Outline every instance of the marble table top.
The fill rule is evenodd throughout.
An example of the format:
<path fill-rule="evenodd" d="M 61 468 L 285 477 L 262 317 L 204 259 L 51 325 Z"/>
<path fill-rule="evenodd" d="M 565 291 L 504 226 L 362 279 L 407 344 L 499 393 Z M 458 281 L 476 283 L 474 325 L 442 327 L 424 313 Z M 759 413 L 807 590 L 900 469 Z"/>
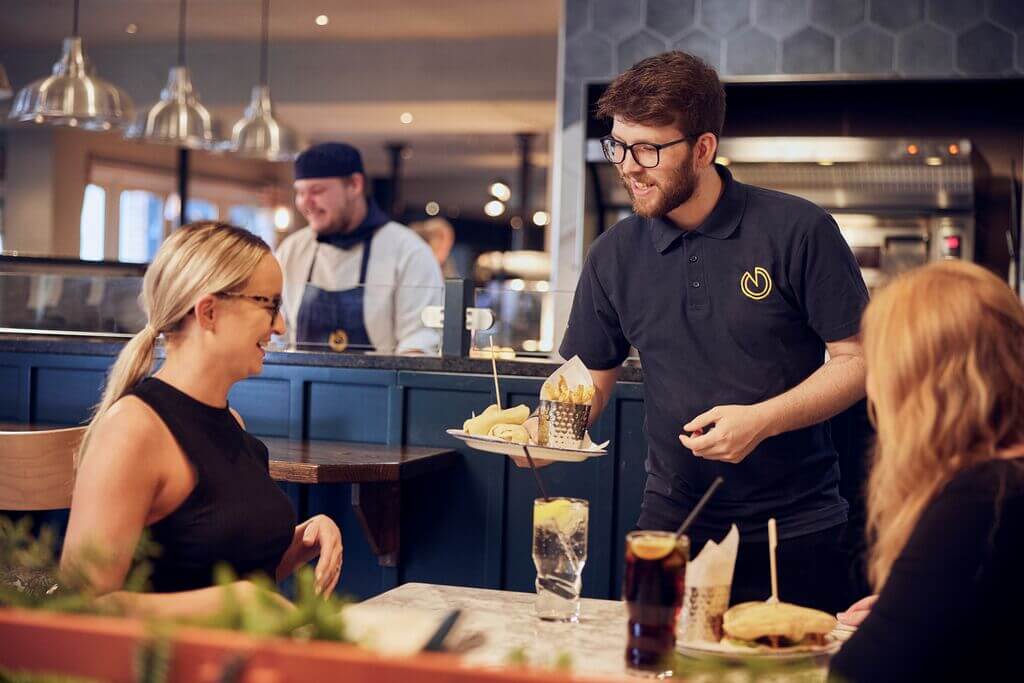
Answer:
<path fill-rule="evenodd" d="M 590 678 L 635 679 L 625 668 L 624 653 L 626 643 L 627 619 L 625 605 L 621 601 L 582 599 L 580 623 L 556 623 L 540 621 L 534 614 L 534 594 L 464 587 L 416 583 L 408 583 L 368 600 L 365 604 L 401 608 L 431 615 L 439 619 L 453 609 L 462 609 L 462 616 L 446 642 L 451 643 L 479 634 L 483 637 L 480 643 L 462 655 L 466 665 L 489 667 L 510 665 L 510 653 L 517 650 L 525 652 L 529 666 L 554 668 L 561 657 L 570 656 L 572 673 Z M 822 668 L 796 675 L 760 677 L 757 681 L 824 681 L 826 671 Z M 748 672 L 734 671 L 723 677 L 697 676 L 686 680 L 744 681 L 753 680 Z"/>
<path fill-rule="evenodd" d="M 510 654 L 518 650 L 524 652 L 531 666 L 554 667 L 563 654 L 570 656 L 573 672 L 590 676 L 608 676 L 619 678 L 625 676 L 624 653 L 626 641 L 626 615 L 624 603 L 617 601 L 582 598 L 580 622 L 574 623 L 541 622 L 534 614 L 534 594 L 473 588 L 416 583 L 408 583 L 368 600 L 367 604 L 407 608 L 440 616 L 454 609 L 462 609 L 462 615 L 448 642 L 469 634 L 478 633 L 484 636 L 484 641 L 464 654 L 466 664 L 481 666 L 508 666 Z"/>

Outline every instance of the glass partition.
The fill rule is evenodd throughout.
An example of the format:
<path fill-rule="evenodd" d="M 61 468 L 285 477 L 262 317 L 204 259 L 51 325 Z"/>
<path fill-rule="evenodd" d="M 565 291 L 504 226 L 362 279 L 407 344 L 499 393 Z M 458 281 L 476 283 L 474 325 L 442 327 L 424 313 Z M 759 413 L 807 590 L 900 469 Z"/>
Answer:
<path fill-rule="evenodd" d="M 320 300 L 303 307 L 303 292 L 289 293 L 282 305 L 286 315 L 287 333 L 275 339 L 275 348 L 281 350 L 359 353 L 381 355 L 416 355 L 437 356 L 441 355 L 444 287 L 400 287 L 365 285 L 338 292 L 323 292 Z"/>
<path fill-rule="evenodd" d="M 440 356 L 443 288 L 363 286 L 334 295 L 327 307 L 328 313 L 318 316 L 297 316 L 302 292 L 283 303 L 287 333 L 272 340 L 270 350 L 424 355 Z M 146 319 L 140 304 L 142 277 L 138 276 L 41 272 L 0 272 L 0 333 L 31 334 L 59 334 L 121 338 L 129 338 L 144 327 Z M 354 311 L 362 305 L 361 319 Z"/>
<path fill-rule="evenodd" d="M 145 323 L 145 317 L 138 302 L 142 279 L 136 276 L 70 275 L 58 274 L 0 273 L 0 331 L 24 333 L 52 332 L 69 333 L 77 335 L 130 336 L 141 330 Z"/>

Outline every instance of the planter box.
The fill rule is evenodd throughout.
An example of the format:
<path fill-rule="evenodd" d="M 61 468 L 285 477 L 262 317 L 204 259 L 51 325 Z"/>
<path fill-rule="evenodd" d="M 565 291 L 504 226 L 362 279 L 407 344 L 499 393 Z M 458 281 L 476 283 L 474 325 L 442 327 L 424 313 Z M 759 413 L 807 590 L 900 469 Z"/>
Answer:
<path fill-rule="evenodd" d="M 347 644 L 323 642 L 301 642 L 277 638 L 259 638 L 234 632 L 193 628 L 176 628 L 171 639 L 173 646 L 169 683 L 217 683 L 227 663 L 240 656 L 247 661 L 239 683 L 290 683 L 332 681 L 351 683 L 457 683 L 482 682 L 505 683 L 522 682 L 551 683 L 568 680 L 569 676 L 554 672 L 520 669 L 468 669 L 453 655 L 423 654 L 408 658 L 385 658 Z M 61 614 L 0 608 L 0 665 L 12 669 L 89 677 L 112 683 L 134 683 L 133 662 L 139 644 L 146 639 L 146 624 L 138 620 Z"/>

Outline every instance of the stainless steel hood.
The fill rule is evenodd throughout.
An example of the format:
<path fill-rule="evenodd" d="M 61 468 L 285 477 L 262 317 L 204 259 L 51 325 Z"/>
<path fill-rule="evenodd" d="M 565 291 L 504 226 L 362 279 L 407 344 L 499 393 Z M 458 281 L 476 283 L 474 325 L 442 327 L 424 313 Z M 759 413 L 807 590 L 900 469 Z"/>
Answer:
<path fill-rule="evenodd" d="M 719 150 L 719 162 L 728 166 L 739 181 L 801 196 L 831 211 L 864 211 L 879 212 L 912 210 L 920 212 L 974 211 L 974 177 L 971 164 L 971 142 L 961 139 L 857 138 L 845 137 L 748 137 L 722 139 Z M 609 207 L 629 207 L 629 198 L 618 179 L 615 168 L 604 160 L 598 140 L 587 140 L 587 162 L 594 162 L 605 205 Z"/>

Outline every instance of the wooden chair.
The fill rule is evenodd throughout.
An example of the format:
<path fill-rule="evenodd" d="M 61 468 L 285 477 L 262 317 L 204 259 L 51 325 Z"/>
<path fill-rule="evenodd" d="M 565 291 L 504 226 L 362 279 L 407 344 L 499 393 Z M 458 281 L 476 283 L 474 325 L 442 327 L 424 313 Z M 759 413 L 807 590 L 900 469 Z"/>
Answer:
<path fill-rule="evenodd" d="M 86 431 L 86 427 L 73 427 L 26 431 L 0 431 L 0 510 L 13 511 L 38 511 L 70 508 L 74 479 L 74 455 Z"/>

